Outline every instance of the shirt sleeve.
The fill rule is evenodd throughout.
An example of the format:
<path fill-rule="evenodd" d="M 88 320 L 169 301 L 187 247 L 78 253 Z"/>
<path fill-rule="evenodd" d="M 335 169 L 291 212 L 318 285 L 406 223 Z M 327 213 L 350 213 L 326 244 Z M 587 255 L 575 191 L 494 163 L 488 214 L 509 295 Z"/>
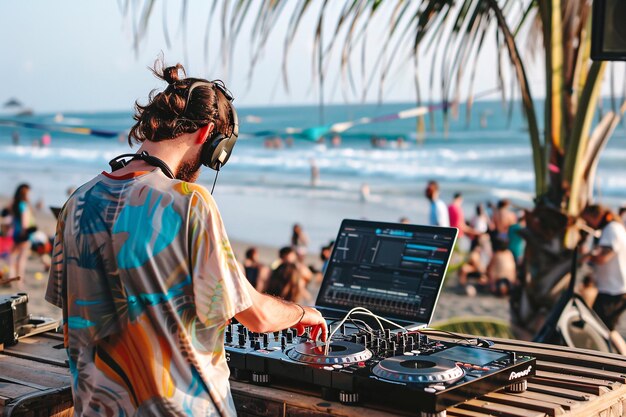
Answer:
<path fill-rule="evenodd" d="M 619 234 L 617 228 L 622 226 L 614 222 L 610 222 L 604 229 L 598 242 L 598 246 L 609 248 L 614 251 L 618 250 L 621 243 L 619 238 Z"/>
<path fill-rule="evenodd" d="M 49 302 L 61 308 L 63 307 L 64 291 L 66 283 L 66 269 L 64 251 L 64 240 L 63 236 L 65 225 L 66 211 L 64 206 L 57 220 L 57 225 L 52 253 L 51 265 L 45 299 Z"/>
<path fill-rule="evenodd" d="M 191 196 L 188 227 L 190 262 L 191 262 L 196 312 L 203 324 L 209 327 L 222 324 L 240 312 L 250 307 L 252 303 L 246 284 L 246 279 L 239 264 L 235 258 L 220 215 L 214 200 L 207 192 L 195 191 Z"/>
<path fill-rule="evenodd" d="M 448 214 L 448 209 L 446 205 L 442 201 L 438 201 L 436 205 L 437 215 L 437 225 L 439 226 L 448 227 L 450 226 L 450 222 Z"/>

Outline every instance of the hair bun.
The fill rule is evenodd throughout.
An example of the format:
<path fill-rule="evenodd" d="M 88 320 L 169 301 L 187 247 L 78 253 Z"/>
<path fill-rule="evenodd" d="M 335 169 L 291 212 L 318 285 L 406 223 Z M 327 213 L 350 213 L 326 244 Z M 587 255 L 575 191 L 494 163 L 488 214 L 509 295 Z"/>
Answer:
<path fill-rule="evenodd" d="M 168 84 L 172 84 L 178 81 L 179 79 L 179 70 L 181 70 L 181 68 L 184 73 L 184 69 L 183 66 L 179 63 L 174 66 L 171 66 L 163 69 L 163 77 L 162 77 Z"/>

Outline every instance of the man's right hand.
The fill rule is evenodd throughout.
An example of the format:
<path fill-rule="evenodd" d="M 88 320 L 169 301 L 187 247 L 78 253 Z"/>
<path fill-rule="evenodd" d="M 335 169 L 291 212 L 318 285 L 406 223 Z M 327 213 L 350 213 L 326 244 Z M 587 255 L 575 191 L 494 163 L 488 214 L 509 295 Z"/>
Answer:
<path fill-rule="evenodd" d="M 299 336 L 303 334 L 306 330 L 306 328 L 311 327 L 310 335 L 312 340 L 317 340 L 319 336 L 324 343 L 327 337 L 327 326 L 325 320 L 319 311 L 313 308 L 301 306 L 304 310 L 304 315 L 299 323 L 295 327 Z"/>

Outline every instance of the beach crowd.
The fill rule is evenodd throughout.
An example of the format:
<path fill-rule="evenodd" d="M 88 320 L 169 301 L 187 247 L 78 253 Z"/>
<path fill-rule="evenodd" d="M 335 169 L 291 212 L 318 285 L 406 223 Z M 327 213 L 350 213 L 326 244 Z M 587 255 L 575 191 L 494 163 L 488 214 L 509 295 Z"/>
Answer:
<path fill-rule="evenodd" d="M 522 275 L 526 240 L 522 237 L 526 224 L 526 212 L 506 199 L 476 204 L 473 213 L 465 217 L 462 192 L 455 192 L 448 204 L 441 199 L 439 183 L 429 180 L 423 193 L 430 206 L 428 223 L 432 225 L 458 228 L 458 235 L 455 255 L 460 261 L 452 260 L 447 279 L 447 289 L 472 297 L 482 294 L 489 294 L 501 297 L 507 296 L 518 287 Z M 317 250 L 311 250 L 308 236 L 300 223 L 292 226 L 290 241 L 278 250 L 275 261 L 265 263 L 260 259 L 258 247 L 251 246 L 246 249 L 241 263 L 247 279 L 258 291 L 306 305 L 313 304 L 332 250 L 333 240 Z M 0 285 L 9 286 L 14 285 L 19 292 L 26 289 L 25 282 L 32 278 L 26 276 L 26 261 L 32 255 L 39 259 L 45 272 L 50 268 L 51 238 L 37 228 L 35 212 L 42 209 L 31 203 L 29 184 L 20 184 L 15 191 L 10 204 L 1 210 L 0 235 Z M 615 260 L 619 266 L 607 269 L 593 251 L 604 245 L 599 234 L 583 259 L 588 263 L 584 277 L 577 290 L 589 306 L 594 308 L 610 328 L 614 328 L 621 314 L 626 308 L 626 232 L 624 228 L 626 208 L 620 208 L 616 214 L 605 208 L 600 208 L 601 212 L 583 213 L 583 220 L 594 229 L 603 229 L 607 223 L 615 223 L 617 245 L 624 245 Z M 607 286 L 601 275 L 614 275 Z M 411 223 L 410 217 L 402 217 L 398 222 Z M 603 312 L 600 304 L 609 306 L 610 312 Z M 601 219 L 595 222 L 593 215 Z"/>

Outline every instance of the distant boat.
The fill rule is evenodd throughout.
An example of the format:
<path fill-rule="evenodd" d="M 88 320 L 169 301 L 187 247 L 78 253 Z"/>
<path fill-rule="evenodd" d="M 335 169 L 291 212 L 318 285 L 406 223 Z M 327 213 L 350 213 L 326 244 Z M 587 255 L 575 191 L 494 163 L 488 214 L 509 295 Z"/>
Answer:
<path fill-rule="evenodd" d="M 23 105 L 19 100 L 15 98 L 10 98 L 3 106 L 4 108 L 8 108 L 23 107 Z"/>
<path fill-rule="evenodd" d="M 11 98 L 6 102 L 4 103 L 3 108 L 7 109 L 11 109 L 11 111 L 14 111 L 13 116 L 29 116 L 34 114 L 33 110 L 24 106 L 22 102 L 15 98 Z"/>

